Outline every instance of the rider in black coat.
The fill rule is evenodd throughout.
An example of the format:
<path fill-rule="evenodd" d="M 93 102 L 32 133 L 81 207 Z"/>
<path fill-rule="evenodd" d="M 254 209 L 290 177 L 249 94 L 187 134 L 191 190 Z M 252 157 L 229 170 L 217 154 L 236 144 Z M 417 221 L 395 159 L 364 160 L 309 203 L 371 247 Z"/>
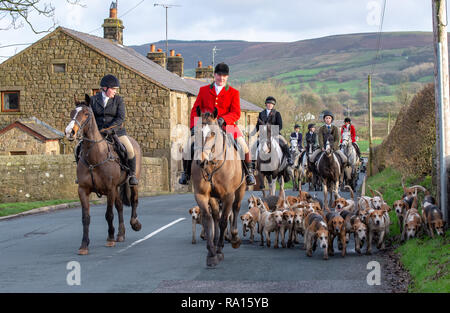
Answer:
<path fill-rule="evenodd" d="M 297 142 L 297 147 L 300 152 L 303 148 L 302 143 L 302 133 L 298 130 L 300 130 L 300 126 L 297 124 L 295 124 L 294 129 L 295 131 L 291 133 L 290 137 L 290 141 L 292 144 L 292 140 L 296 140 Z"/>
<path fill-rule="evenodd" d="M 108 74 L 102 78 L 100 83 L 101 91 L 91 98 L 89 104 L 93 111 L 97 126 L 100 131 L 108 129 L 114 130 L 119 140 L 125 147 L 127 151 L 128 163 L 130 170 L 130 174 L 129 185 L 138 185 L 138 180 L 136 177 L 136 158 L 134 149 L 126 133 L 123 123 L 125 119 L 125 105 L 122 98 L 118 95 L 116 95 L 117 90 L 120 86 L 119 80 L 114 75 Z M 75 154 L 77 160 L 79 155 L 78 146 L 77 146 Z"/>
<path fill-rule="evenodd" d="M 260 112 L 258 118 L 258 119 L 254 133 L 255 132 L 259 131 L 259 126 L 269 123 L 272 125 L 278 125 L 281 132 L 282 127 L 282 118 L 280 113 L 273 108 L 276 103 L 276 98 L 270 96 L 265 99 L 266 109 Z M 288 144 L 285 138 L 280 134 L 278 136 L 280 147 L 282 149 L 283 153 L 286 157 L 289 165 L 293 165 L 293 161 L 291 157 Z"/>

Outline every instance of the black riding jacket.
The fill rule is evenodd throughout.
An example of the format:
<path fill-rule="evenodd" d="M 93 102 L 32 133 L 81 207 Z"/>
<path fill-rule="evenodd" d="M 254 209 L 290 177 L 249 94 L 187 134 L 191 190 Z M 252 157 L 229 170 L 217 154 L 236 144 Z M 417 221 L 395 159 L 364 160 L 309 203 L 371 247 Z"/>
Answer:
<path fill-rule="evenodd" d="M 98 92 L 95 96 L 91 97 L 90 105 L 93 111 L 97 125 L 99 130 L 113 126 L 118 136 L 126 135 L 126 131 L 122 124 L 125 119 L 125 105 L 122 98 L 117 95 L 113 98 L 110 98 L 107 103 L 106 107 L 103 106 L 103 102 L 102 93 Z"/>

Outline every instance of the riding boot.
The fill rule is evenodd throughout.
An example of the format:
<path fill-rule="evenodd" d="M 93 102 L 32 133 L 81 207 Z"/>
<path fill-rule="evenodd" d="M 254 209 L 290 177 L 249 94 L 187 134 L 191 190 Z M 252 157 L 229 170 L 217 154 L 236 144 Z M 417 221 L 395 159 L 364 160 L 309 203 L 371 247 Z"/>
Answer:
<path fill-rule="evenodd" d="M 293 161 L 291 155 L 291 154 L 289 150 L 289 147 L 286 145 L 282 145 L 282 149 L 285 156 L 286 156 L 288 165 L 291 166 L 295 163 Z"/>
<path fill-rule="evenodd" d="M 138 185 L 138 180 L 136 177 L 136 157 L 132 157 L 134 158 L 128 160 L 129 165 L 130 169 L 130 175 L 129 184 L 132 185 Z"/>
<path fill-rule="evenodd" d="M 179 184 L 186 185 L 190 184 L 189 183 L 191 172 L 191 170 L 192 160 L 183 160 L 183 166 L 184 172 L 181 173 L 181 176 L 179 180 Z"/>
<path fill-rule="evenodd" d="M 245 165 L 246 182 L 247 185 L 254 185 L 256 184 L 256 180 L 253 173 L 253 164 L 251 160 L 250 159 L 249 153 L 246 153 L 245 156 Z"/>
<path fill-rule="evenodd" d="M 363 161 L 362 156 L 361 158 L 361 153 L 359 147 L 356 143 L 352 143 L 356 151 L 357 155 L 361 162 Z"/>

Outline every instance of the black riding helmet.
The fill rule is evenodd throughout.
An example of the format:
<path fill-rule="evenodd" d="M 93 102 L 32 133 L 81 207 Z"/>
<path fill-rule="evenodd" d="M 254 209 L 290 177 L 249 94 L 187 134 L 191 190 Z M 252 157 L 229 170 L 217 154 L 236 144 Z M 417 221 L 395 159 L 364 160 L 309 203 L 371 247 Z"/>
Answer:
<path fill-rule="evenodd" d="M 266 98 L 265 103 L 273 103 L 271 104 L 276 105 L 276 99 L 274 97 L 270 96 Z"/>
<path fill-rule="evenodd" d="M 120 86 L 120 84 L 118 78 L 113 75 L 109 74 L 107 75 L 105 75 L 101 80 L 100 85 L 101 87 L 114 88 L 119 88 Z"/>
<path fill-rule="evenodd" d="M 326 116 L 328 116 L 332 117 L 332 120 L 334 120 L 334 117 L 331 111 L 327 110 L 323 111 L 323 118 L 324 120 Z"/>
<path fill-rule="evenodd" d="M 229 69 L 228 65 L 222 62 L 222 63 L 217 64 L 215 68 L 214 73 L 220 75 L 229 75 Z"/>
<path fill-rule="evenodd" d="M 300 125 L 296 124 L 295 123 L 294 129 L 300 128 Z"/>
<path fill-rule="evenodd" d="M 308 125 L 308 130 L 309 130 L 314 127 L 315 127 L 315 124 L 312 123 Z"/>
<path fill-rule="evenodd" d="M 344 120 L 344 123 L 348 122 L 351 123 L 351 119 L 348 117 L 347 116 Z"/>

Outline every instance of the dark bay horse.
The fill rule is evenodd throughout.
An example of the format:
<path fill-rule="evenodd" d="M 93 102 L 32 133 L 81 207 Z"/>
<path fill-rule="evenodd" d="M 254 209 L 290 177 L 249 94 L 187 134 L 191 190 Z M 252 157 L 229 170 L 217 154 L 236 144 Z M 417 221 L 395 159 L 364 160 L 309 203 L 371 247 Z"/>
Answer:
<path fill-rule="evenodd" d="M 332 148 L 332 144 L 329 139 L 330 135 L 326 141 L 325 151 L 321 153 L 319 159 L 315 164 L 317 173 L 320 178 L 322 182 L 324 207 L 328 212 L 333 200 L 333 195 L 335 200 L 339 197 L 339 184 L 342 171 L 340 162 L 338 158 Z M 328 202 L 328 188 L 330 188 L 332 192 Z"/>
<path fill-rule="evenodd" d="M 237 222 L 241 204 L 246 188 L 245 175 L 243 171 L 241 158 L 238 152 L 233 146 L 232 140 L 217 124 L 217 108 L 213 113 L 209 112 L 202 113 L 198 107 L 197 114 L 201 118 L 201 122 L 196 125 L 196 144 L 194 145 L 195 155 L 192 165 L 192 180 L 194 188 L 195 198 L 201 210 L 203 226 L 207 242 L 207 266 L 212 267 L 216 266 L 224 257 L 222 250 L 224 246 L 224 237 L 229 217 L 232 212 L 231 231 L 231 243 L 233 248 L 238 248 L 241 243 L 238 233 Z"/>
<path fill-rule="evenodd" d="M 132 207 L 130 224 L 133 230 L 138 231 L 142 228 L 137 218 L 138 186 L 129 186 L 126 172 L 119 164 L 119 158 L 112 145 L 101 134 L 96 123 L 93 111 L 89 105 L 90 101 L 89 95 L 85 95 L 85 102 L 75 101 L 76 108 L 70 114 L 71 120 L 65 131 L 68 140 L 81 139 L 81 156 L 77 166 L 78 192 L 82 208 L 83 239 L 77 254 L 88 255 L 90 214 L 89 196 L 92 192 L 107 196 L 107 208 L 105 216 L 108 223 L 108 234 L 106 246 L 111 247 L 115 246 L 115 242 L 125 241 L 125 229 L 123 215 L 123 204 Z M 133 138 L 129 137 L 136 153 L 136 177 L 139 178 L 141 169 L 142 153 L 139 145 Z M 119 218 L 119 228 L 116 240 L 114 236 L 115 230 L 113 224 L 114 213 L 112 209 L 115 204 Z"/>

